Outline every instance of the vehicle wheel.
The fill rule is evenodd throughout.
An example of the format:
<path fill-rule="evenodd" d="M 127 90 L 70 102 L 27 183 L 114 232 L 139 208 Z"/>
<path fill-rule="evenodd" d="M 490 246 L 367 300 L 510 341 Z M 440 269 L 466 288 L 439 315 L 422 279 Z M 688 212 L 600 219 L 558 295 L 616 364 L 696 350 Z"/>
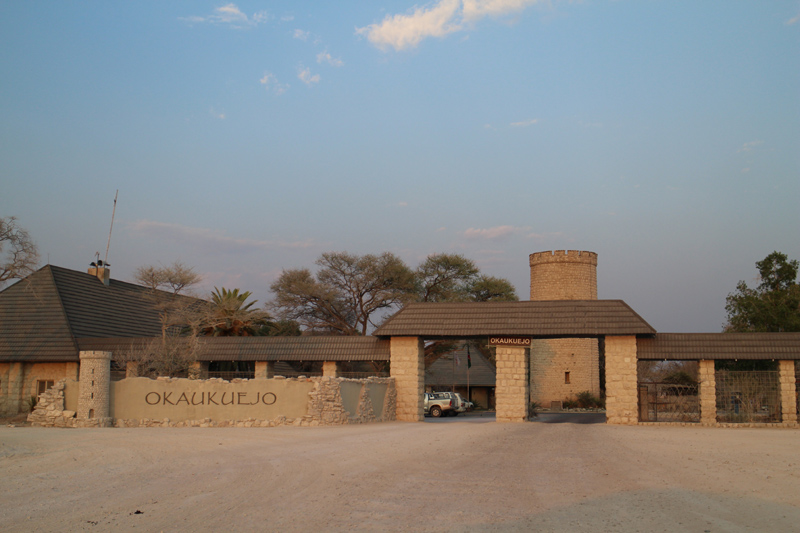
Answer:
<path fill-rule="evenodd" d="M 442 415 L 442 409 L 438 406 L 432 406 L 430 409 L 430 415 L 433 417 L 441 417 Z"/>

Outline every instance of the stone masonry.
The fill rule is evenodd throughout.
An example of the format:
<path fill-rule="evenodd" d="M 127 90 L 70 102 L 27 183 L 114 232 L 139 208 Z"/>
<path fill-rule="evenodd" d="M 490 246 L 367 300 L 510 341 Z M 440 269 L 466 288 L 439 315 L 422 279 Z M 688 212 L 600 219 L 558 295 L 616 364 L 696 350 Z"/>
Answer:
<path fill-rule="evenodd" d="M 637 352 L 635 336 L 610 336 L 605 339 L 606 373 L 606 408 L 607 424 L 623 424 L 634 425 L 638 423 L 637 372 Z"/>
<path fill-rule="evenodd" d="M 528 409 L 530 400 L 528 374 L 528 364 L 529 358 L 526 347 L 509 347 L 497 347 L 496 352 L 496 421 L 501 422 L 524 422 L 528 416 Z"/>
<path fill-rule="evenodd" d="M 795 361 L 787 360 L 781 360 L 779 363 L 779 376 L 781 400 L 782 422 L 789 424 L 796 424 L 798 421 L 795 365 Z"/>
<path fill-rule="evenodd" d="M 84 351 L 79 354 L 81 363 L 80 368 L 80 388 L 78 404 L 78 419 L 91 419 L 110 420 L 109 408 L 110 402 L 110 364 L 112 353 L 100 351 Z"/>
<path fill-rule="evenodd" d="M 699 394 L 701 419 L 700 421 L 702 425 L 716 425 L 716 391 L 715 368 L 715 360 L 701 360 L 698 362 Z"/>
<path fill-rule="evenodd" d="M 423 396 L 424 386 L 424 360 L 423 341 L 417 337 L 392 337 L 390 347 L 391 376 L 395 378 L 396 394 L 396 419 L 400 421 L 424 421 L 424 414 Z"/>
<path fill-rule="evenodd" d="M 531 348 L 531 399 L 548 408 L 552 402 L 575 397 L 578 392 L 588 391 L 597 396 L 601 394 L 600 383 L 600 371 L 598 341 L 594 339 L 554 339 L 533 341 Z M 569 300 L 597 300 L 597 254 L 593 252 L 570 250 L 560 250 L 534 253 L 529 256 L 530 272 L 530 301 Z"/>

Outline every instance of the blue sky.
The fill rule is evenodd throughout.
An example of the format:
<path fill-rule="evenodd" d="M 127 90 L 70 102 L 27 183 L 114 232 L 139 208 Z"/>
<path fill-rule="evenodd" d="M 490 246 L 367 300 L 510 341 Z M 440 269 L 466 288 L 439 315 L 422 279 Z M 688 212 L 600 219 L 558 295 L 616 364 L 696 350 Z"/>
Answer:
<path fill-rule="evenodd" d="M 413 267 L 432 252 L 455 252 L 471 257 L 488 274 L 509 278 L 527 299 L 529 253 L 560 248 L 598 252 L 599 297 L 625 300 L 659 331 L 719 331 L 725 319 L 724 300 L 739 280 L 755 282 L 755 263 L 776 249 L 800 260 L 800 1 L 610 1 L 444 0 L 427 4 L 404 2 L 7 2 L 0 5 L 0 216 L 17 215 L 52 264 L 83 270 L 98 250 L 104 257 L 115 191 L 120 193 L 109 257 L 113 278 L 130 280 L 135 267 L 181 260 L 204 274 L 204 291 L 220 285 L 251 290 L 261 302 L 270 298 L 269 285 L 284 268 L 309 267 L 323 251 L 395 252 Z"/>

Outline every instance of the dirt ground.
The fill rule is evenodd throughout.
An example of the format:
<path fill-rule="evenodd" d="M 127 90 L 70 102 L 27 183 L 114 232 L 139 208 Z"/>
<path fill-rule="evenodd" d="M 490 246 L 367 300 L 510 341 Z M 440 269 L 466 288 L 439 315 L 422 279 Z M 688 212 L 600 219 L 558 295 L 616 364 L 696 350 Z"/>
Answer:
<path fill-rule="evenodd" d="M 459 419 L 423 423 L 393 423 L 324 428 L 206 429 L 84 429 L 0 428 L 0 531 L 244 531 L 389 530 L 412 531 L 676 531 L 707 532 L 800 530 L 800 431 L 787 429 L 727 429 L 671 427 L 625 427 L 600 424 L 546 423 L 502 424 L 486 419 Z"/>

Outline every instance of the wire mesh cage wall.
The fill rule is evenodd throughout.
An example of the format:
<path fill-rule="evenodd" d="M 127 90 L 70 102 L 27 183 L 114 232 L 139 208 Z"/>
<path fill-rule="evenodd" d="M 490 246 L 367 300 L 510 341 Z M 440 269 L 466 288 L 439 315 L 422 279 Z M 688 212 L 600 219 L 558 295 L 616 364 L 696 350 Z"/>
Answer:
<path fill-rule="evenodd" d="M 781 421 L 781 400 L 780 395 L 779 372 L 775 371 L 739 371 L 717 370 L 716 375 L 716 396 L 717 422 L 742 423 L 768 423 Z"/>
<path fill-rule="evenodd" d="M 698 379 L 698 365 L 696 361 L 638 361 L 638 384 L 639 420 L 643 422 L 700 422 L 700 409 Z"/>
<path fill-rule="evenodd" d="M 643 422 L 700 422 L 700 405 L 697 384 L 681 384 L 658 382 L 639 382 L 639 420 Z"/>

